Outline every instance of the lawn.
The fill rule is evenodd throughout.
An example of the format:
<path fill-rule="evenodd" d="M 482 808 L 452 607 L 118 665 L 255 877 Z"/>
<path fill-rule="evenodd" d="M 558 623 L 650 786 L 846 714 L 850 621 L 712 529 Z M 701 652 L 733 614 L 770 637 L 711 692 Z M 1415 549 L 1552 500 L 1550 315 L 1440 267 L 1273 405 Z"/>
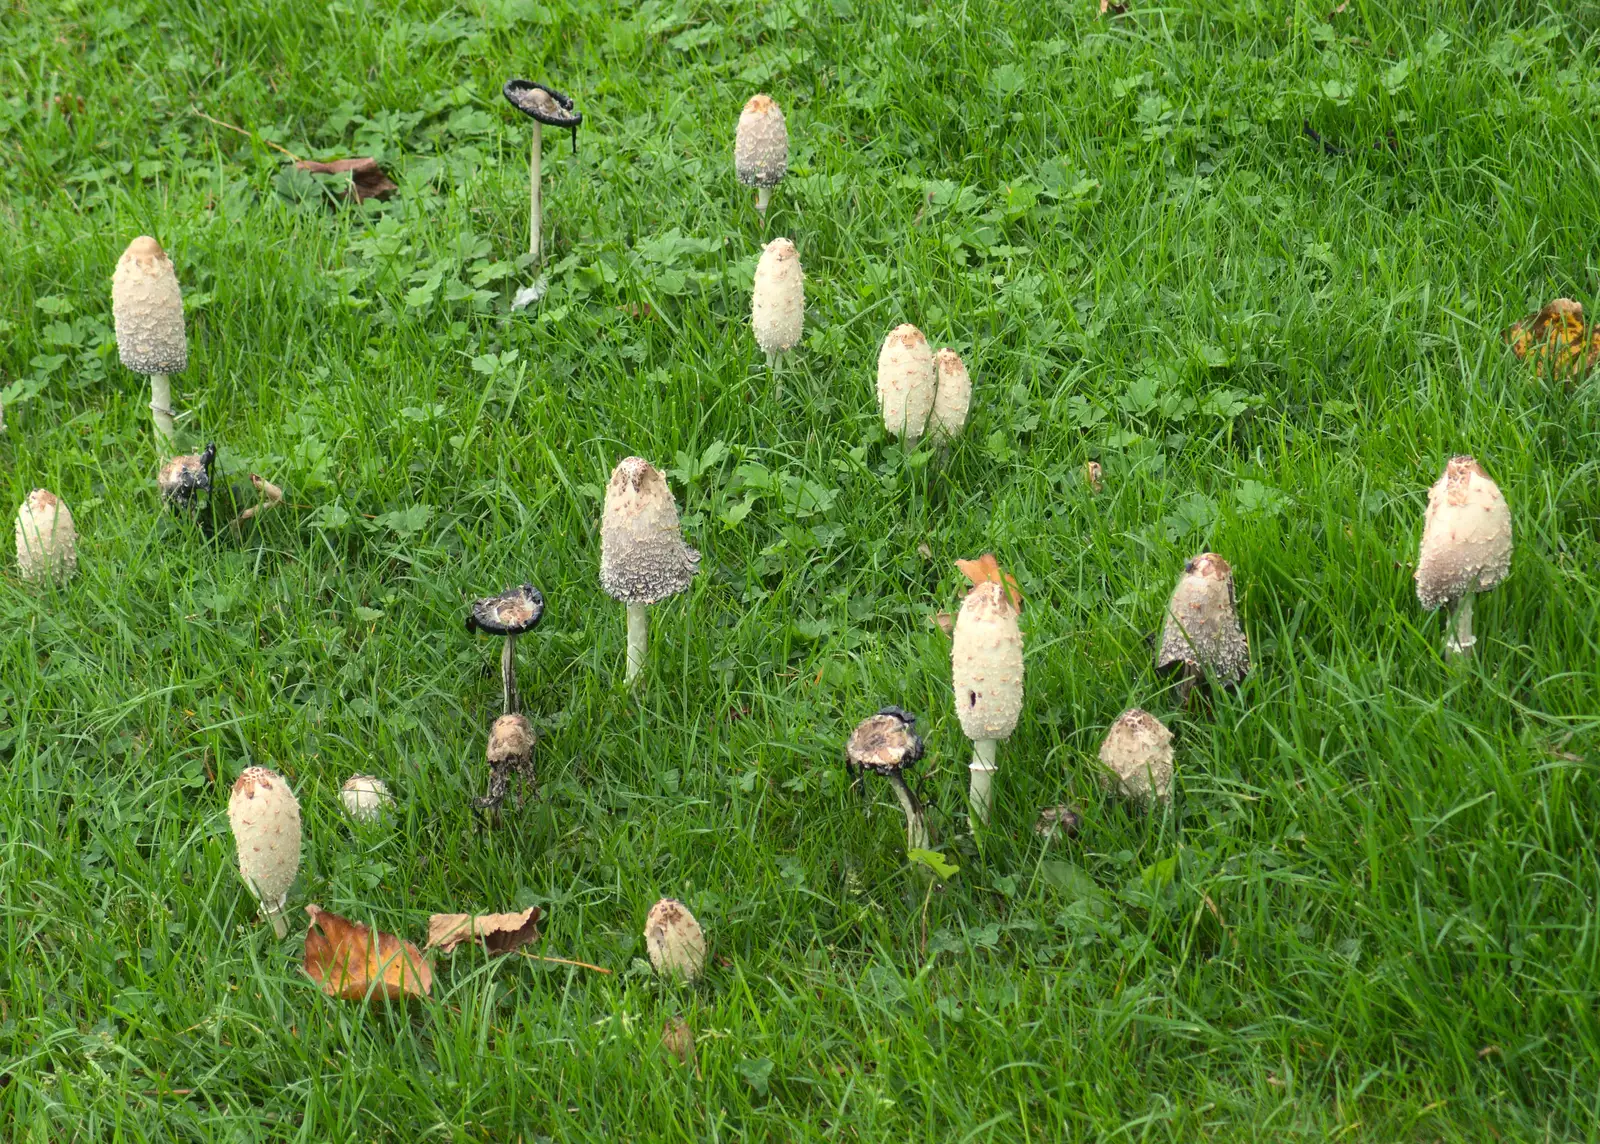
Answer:
<path fill-rule="evenodd" d="M 0 0 L 0 501 L 51 488 L 77 517 L 79 575 L 63 588 L 37 588 L 0 559 L 0 1136 L 18 1141 L 117 1140 L 1556 1140 L 1600 1137 L 1600 380 L 1544 377 L 1507 350 L 1502 330 L 1559 295 L 1600 306 L 1600 8 L 1586 2 L 1133 0 L 1121 15 L 1070 2 L 411 0 L 385 5 L 304 0 Z M 113 266 L 135 235 L 159 237 L 186 293 L 190 365 L 172 378 L 180 445 L 218 444 L 218 478 L 260 473 L 284 488 L 284 505 L 214 537 L 159 503 L 147 381 L 119 364 L 109 302 Z M 1026 704 L 996 775 L 993 822 L 973 831 L 943 612 L 966 590 L 954 561 L 992 551 L 1025 594 Z M 300 968 L 311 902 L 421 943 L 432 912 L 545 909 L 543 940 L 509 957 L 441 956 L 429 1000 L 370 1006 L 327 999 Z M 1512 575 L 1478 602 L 1476 652 L 1447 659 L 1444 616 L 1420 610 L 1412 581 L 1427 492 L 1453 453 L 1472 453 L 1503 490 L 1516 524 Z M 625 686 L 625 608 L 599 589 L 600 508 L 611 467 L 635 453 L 666 471 L 702 565 L 690 591 L 653 608 L 646 670 Z M 1179 697 L 1148 643 L 1186 559 L 1210 549 L 1231 561 L 1255 667 L 1241 688 Z M 961 351 L 975 380 L 971 423 L 948 455 L 886 437 L 873 388 L 879 342 L 902 321 Z M 465 628 L 470 600 L 528 580 L 549 606 L 517 652 L 542 798 L 486 820 L 484 738 L 501 702 L 498 641 Z M 301 802 L 306 850 L 280 943 L 238 875 L 226 808 L 234 778 L 253 764 L 287 775 Z M 851 793 L 841 751 L 852 726 L 885 703 L 917 712 L 929 749 L 917 771 L 944 874 L 911 862 L 889 784 Z M 1149 813 L 1101 791 L 1096 749 L 1127 707 L 1147 707 L 1177 732 L 1176 797 Z M 775 387 L 749 329 L 751 277 L 764 242 L 791 236 L 806 272 L 806 334 Z M 500 95 L 512 75 L 545 81 L 576 97 L 582 130 L 544 132 L 545 296 L 527 309 L 529 124 Z M 764 219 L 732 170 L 734 123 L 757 90 L 787 113 L 791 164 Z M 706 929 L 711 960 L 695 985 L 657 980 L 645 959 L 644 915 L 664 895 L 684 900 Z M 345 206 L 276 148 L 314 159 L 374 156 L 401 187 L 392 199 Z M 358 827 L 341 810 L 339 785 L 358 771 L 381 775 L 397 797 L 390 819 Z M 1075 840 L 1042 841 L 1035 816 L 1061 802 L 1083 813 Z M 693 1070 L 662 1051 L 662 1026 L 681 1016 L 697 1040 Z"/>

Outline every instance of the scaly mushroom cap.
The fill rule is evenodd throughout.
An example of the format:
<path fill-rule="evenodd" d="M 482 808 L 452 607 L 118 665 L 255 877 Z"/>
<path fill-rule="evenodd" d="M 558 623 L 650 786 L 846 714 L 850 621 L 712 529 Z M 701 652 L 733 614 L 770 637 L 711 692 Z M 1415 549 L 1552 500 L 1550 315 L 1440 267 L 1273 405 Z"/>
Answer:
<path fill-rule="evenodd" d="M 767 354 L 787 352 L 799 343 L 803 328 L 804 300 L 803 274 L 796 247 L 789 238 L 779 237 L 766 244 L 755 272 L 752 302 L 752 327 L 758 345 Z"/>
<path fill-rule="evenodd" d="M 1024 695 L 1023 643 L 1019 625 L 1019 614 L 1000 583 L 987 582 L 976 585 L 967 595 L 956 618 L 952 646 L 952 673 L 955 703 L 964 734 L 971 740 L 1004 740 L 1012 734 L 1019 718 Z"/>
<path fill-rule="evenodd" d="M 1156 663 L 1158 669 L 1181 663 L 1200 673 L 1210 672 L 1223 682 L 1232 683 L 1242 679 L 1250 669 L 1249 645 L 1237 617 L 1232 570 L 1222 556 L 1205 552 L 1188 562 L 1170 600 Z"/>
<path fill-rule="evenodd" d="M 524 634 L 538 625 L 545 609 L 545 601 L 540 591 L 529 582 L 495 596 L 476 599 L 471 606 L 466 621 L 468 632 L 477 629 L 489 634 L 503 636 Z"/>
<path fill-rule="evenodd" d="M 113 276 L 112 293 L 115 334 L 122 364 L 133 371 L 144 374 L 169 374 L 181 372 L 187 365 L 187 344 L 181 292 L 170 258 L 154 238 L 142 235 L 131 242 L 119 260 Z"/>
<path fill-rule="evenodd" d="M 504 766 L 509 763 L 525 762 L 530 757 L 537 736 L 528 720 L 522 714 L 506 714 L 497 718 L 492 725 L 486 747 L 486 757 L 491 766 Z"/>
<path fill-rule="evenodd" d="M 758 93 L 747 102 L 739 118 L 734 151 L 736 174 L 742 184 L 754 187 L 771 187 L 778 183 L 786 173 L 788 160 L 788 138 L 784 116 L 777 103 L 764 93 Z"/>
<path fill-rule="evenodd" d="M 657 973 L 665 977 L 679 977 L 688 982 L 695 980 L 703 969 L 706 951 L 705 939 L 699 924 L 682 902 L 672 899 L 662 899 L 655 904 L 648 914 L 644 933 L 651 963 Z"/>
<path fill-rule="evenodd" d="M 1163 723 L 1142 709 L 1134 708 L 1123 712 L 1111 726 L 1099 750 L 1099 757 L 1105 768 L 1098 777 L 1104 787 L 1117 789 L 1123 796 L 1141 802 L 1153 799 L 1161 803 L 1170 800 L 1174 765 L 1173 734 Z"/>
<path fill-rule="evenodd" d="M 912 324 L 902 324 L 889 333 L 882 344 L 878 360 L 877 391 L 886 430 L 895 437 L 902 437 L 912 443 L 922 436 L 934 405 L 937 382 L 933 359 L 926 337 Z"/>
<path fill-rule="evenodd" d="M 882 775 L 895 773 L 923 758 L 924 741 L 914 733 L 915 716 L 897 707 L 886 707 L 857 725 L 847 742 L 846 755 L 850 763 Z"/>
<path fill-rule="evenodd" d="M 501 92 L 510 104 L 524 114 L 545 124 L 562 127 L 575 127 L 582 122 L 582 114 L 576 111 L 574 101 L 564 93 L 535 82 L 514 78 L 506 82 Z"/>
<path fill-rule="evenodd" d="M 382 779 L 369 775 L 355 775 L 345 781 L 340 792 L 341 802 L 351 818 L 358 822 L 373 822 L 393 806 L 393 799 Z"/>
<path fill-rule="evenodd" d="M 69 508 L 52 493 L 44 489 L 34 489 L 20 506 L 16 517 L 15 534 L 18 568 L 23 581 L 38 582 L 49 580 L 66 581 L 75 573 L 77 564 L 75 527 Z"/>
<path fill-rule="evenodd" d="M 1500 490 L 1470 455 L 1454 456 L 1430 492 L 1415 578 L 1418 597 L 1423 607 L 1430 610 L 1457 601 L 1467 593 L 1484 591 L 1499 583 L 1509 572 L 1513 547 L 1512 518 Z"/>
<path fill-rule="evenodd" d="M 280 911 L 299 868 L 302 836 L 299 804 L 284 778 L 266 767 L 249 767 L 243 771 L 233 786 L 229 804 L 229 820 L 236 843 L 241 877 L 269 911 Z"/>
<path fill-rule="evenodd" d="M 1034 827 L 1035 833 L 1048 841 L 1060 837 L 1075 838 L 1082 828 L 1082 815 L 1076 807 L 1069 805 L 1058 805 L 1041 809 Z"/>
<path fill-rule="evenodd" d="M 971 382 L 966 366 L 957 352 L 947 346 L 933 356 L 936 375 L 936 390 L 929 429 L 931 435 L 952 439 L 962 434 L 968 415 L 971 397 Z"/>
<path fill-rule="evenodd" d="M 698 569 L 701 554 L 683 543 L 676 504 L 664 476 L 644 459 L 628 456 L 615 467 L 607 487 L 601 527 L 602 548 L 600 574 L 602 589 L 616 600 L 631 605 L 650 605 L 685 590 Z"/>
<path fill-rule="evenodd" d="M 210 489 L 210 466 L 215 454 L 215 446 L 211 444 L 203 454 L 180 455 L 171 458 L 164 463 L 158 473 L 157 484 L 163 499 L 177 507 L 190 506 L 200 492 Z"/>

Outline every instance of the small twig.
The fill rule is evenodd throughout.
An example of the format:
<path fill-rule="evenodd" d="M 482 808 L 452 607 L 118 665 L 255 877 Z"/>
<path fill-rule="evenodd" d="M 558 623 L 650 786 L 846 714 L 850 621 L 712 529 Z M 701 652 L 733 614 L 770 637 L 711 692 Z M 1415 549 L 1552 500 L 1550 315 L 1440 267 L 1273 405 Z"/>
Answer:
<path fill-rule="evenodd" d="M 1302 129 L 1304 135 L 1320 147 L 1326 155 L 1337 156 L 1347 153 L 1345 149 L 1325 141 L 1321 135 L 1311 126 L 1308 120 L 1303 120 Z"/>
<path fill-rule="evenodd" d="M 211 123 L 252 139 L 258 139 L 268 147 L 286 156 L 297 163 L 303 161 L 301 157 L 281 146 L 260 136 L 259 132 L 253 132 L 210 116 L 195 105 L 191 105 L 191 112 L 201 118 Z"/>
<path fill-rule="evenodd" d="M 263 499 L 257 504 L 243 510 L 231 523 L 234 528 L 240 527 L 243 522 L 252 518 L 283 503 L 283 493 L 281 488 L 251 472 L 249 479 Z"/>
<path fill-rule="evenodd" d="M 580 961 L 544 956 L 523 952 L 518 955 L 524 958 L 545 962 L 566 965 L 586 969 L 606 975 L 613 975 L 613 970 Z"/>

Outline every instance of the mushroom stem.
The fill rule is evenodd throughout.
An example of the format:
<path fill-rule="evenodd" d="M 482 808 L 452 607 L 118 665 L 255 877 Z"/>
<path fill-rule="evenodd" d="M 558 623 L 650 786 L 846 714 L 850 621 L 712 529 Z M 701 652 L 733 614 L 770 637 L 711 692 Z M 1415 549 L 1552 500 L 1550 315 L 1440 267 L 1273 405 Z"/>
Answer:
<path fill-rule="evenodd" d="M 271 923 L 276 937 L 281 941 L 288 936 L 288 922 L 282 904 L 277 907 L 272 907 L 262 902 L 262 911 Z"/>
<path fill-rule="evenodd" d="M 503 714 L 514 714 L 518 708 L 518 698 L 514 673 L 516 634 L 508 634 L 505 638 L 505 642 L 502 654 Z"/>
<path fill-rule="evenodd" d="M 169 375 L 162 373 L 150 374 L 151 398 L 150 407 L 152 411 L 156 432 L 161 444 L 169 451 L 174 444 L 174 420 L 171 405 L 170 384 Z"/>
<path fill-rule="evenodd" d="M 784 355 L 779 352 L 767 353 L 767 363 L 774 382 L 774 396 L 775 400 L 781 400 L 783 395 L 783 382 L 780 370 Z"/>
<path fill-rule="evenodd" d="M 757 189 L 756 209 L 764 216 L 768 207 L 770 199 L 770 187 L 762 186 Z"/>
<path fill-rule="evenodd" d="M 541 257 L 542 208 L 541 179 L 542 129 L 540 122 L 534 119 L 533 124 L 530 169 L 530 252 L 536 263 Z"/>
<path fill-rule="evenodd" d="M 991 803 L 992 776 L 998 769 L 996 758 L 998 740 L 992 739 L 973 740 L 974 752 L 972 761 L 969 765 L 970 779 L 969 800 L 973 819 L 982 825 L 988 825 Z"/>
<path fill-rule="evenodd" d="M 1472 618 L 1474 593 L 1469 591 L 1458 601 L 1453 617 L 1453 632 L 1447 640 L 1446 647 L 1447 653 L 1453 655 L 1466 655 L 1477 642 L 1472 630 Z"/>
<path fill-rule="evenodd" d="M 923 805 L 898 772 L 892 772 L 887 777 L 901 805 L 906 817 L 907 843 L 908 851 L 929 849 L 929 838 L 926 826 Z"/>
<path fill-rule="evenodd" d="M 626 681 L 632 683 L 642 669 L 647 651 L 648 633 L 647 606 L 642 604 L 628 604 L 627 609 L 627 646 Z"/>

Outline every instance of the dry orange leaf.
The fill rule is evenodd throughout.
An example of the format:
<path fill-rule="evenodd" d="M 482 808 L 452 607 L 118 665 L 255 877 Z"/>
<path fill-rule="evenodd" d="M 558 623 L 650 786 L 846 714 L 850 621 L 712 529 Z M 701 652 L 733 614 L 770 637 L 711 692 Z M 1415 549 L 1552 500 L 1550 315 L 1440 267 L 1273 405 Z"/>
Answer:
<path fill-rule="evenodd" d="M 1542 368 L 1548 368 L 1552 376 L 1562 379 L 1576 379 L 1589 371 L 1600 358 L 1600 329 L 1586 323 L 1582 305 L 1570 299 L 1558 298 L 1535 313 L 1525 317 L 1506 330 L 1504 336 L 1517 358 L 1531 361 Z"/>
<path fill-rule="evenodd" d="M 1002 572 L 993 553 L 986 553 L 976 560 L 956 560 L 956 566 L 975 586 L 986 583 L 997 583 L 1003 585 L 1014 607 L 1020 613 L 1023 606 L 1023 598 L 1016 580 L 1011 575 Z"/>
<path fill-rule="evenodd" d="M 391 934 L 379 932 L 328 911 L 313 903 L 305 908 L 311 922 L 305 941 L 304 968 L 328 996 L 349 1001 L 404 999 L 411 996 L 427 996 L 431 990 L 432 973 L 416 946 Z"/>
<path fill-rule="evenodd" d="M 461 943 L 480 940 L 490 954 L 503 954 L 540 940 L 538 925 L 544 915 L 539 907 L 531 907 L 518 913 L 479 915 L 457 914 L 435 914 L 430 917 L 427 947 L 449 955 Z"/>

